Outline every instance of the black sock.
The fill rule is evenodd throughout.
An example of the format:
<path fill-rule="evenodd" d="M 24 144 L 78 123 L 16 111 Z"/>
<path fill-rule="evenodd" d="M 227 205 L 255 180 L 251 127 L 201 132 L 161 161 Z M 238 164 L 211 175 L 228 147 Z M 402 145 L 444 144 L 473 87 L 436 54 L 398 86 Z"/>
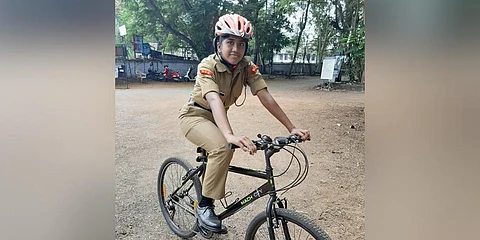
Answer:
<path fill-rule="evenodd" d="M 199 206 L 201 207 L 212 206 L 213 204 L 213 199 L 211 198 L 206 197 L 202 195 L 201 201 L 199 202 Z"/>

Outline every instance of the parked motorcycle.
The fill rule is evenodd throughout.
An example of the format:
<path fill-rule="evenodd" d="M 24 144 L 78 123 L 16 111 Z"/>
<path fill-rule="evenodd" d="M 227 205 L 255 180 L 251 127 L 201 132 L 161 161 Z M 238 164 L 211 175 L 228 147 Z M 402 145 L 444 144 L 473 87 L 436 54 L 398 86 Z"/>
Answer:
<path fill-rule="evenodd" d="M 159 81 L 163 80 L 163 74 L 154 69 L 153 65 L 153 61 L 152 63 L 151 61 L 150 66 L 147 71 L 146 78 L 152 80 Z"/>

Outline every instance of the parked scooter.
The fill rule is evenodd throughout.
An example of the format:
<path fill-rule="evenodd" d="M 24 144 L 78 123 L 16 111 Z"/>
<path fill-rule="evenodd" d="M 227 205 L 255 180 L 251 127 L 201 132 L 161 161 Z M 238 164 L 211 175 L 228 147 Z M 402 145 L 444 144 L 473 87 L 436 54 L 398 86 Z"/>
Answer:
<path fill-rule="evenodd" d="M 183 76 L 183 81 L 188 82 L 192 80 L 194 80 L 194 76 L 192 76 L 192 74 L 193 66 L 189 67 L 189 68 L 185 76 Z"/>
<path fill-rule="evenodd" d="M 171 71 L 170 70 L 167 65 L 164 66 L 163 79 L 161 79 L 165 82 L 169 80 L 172 80 L 177 82 L 181 81 L 181 79 L 180 75 L 178 71 L 177 72 Z"/>

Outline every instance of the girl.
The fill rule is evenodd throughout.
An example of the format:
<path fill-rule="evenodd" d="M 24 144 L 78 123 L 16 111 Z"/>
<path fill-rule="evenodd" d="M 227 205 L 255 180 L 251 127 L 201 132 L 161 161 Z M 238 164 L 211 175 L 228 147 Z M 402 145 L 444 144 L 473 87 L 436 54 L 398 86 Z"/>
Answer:
<path fill-rule="evenodd" d="M 186 138 L 194 144 L 205 149 L 209 153 L 208 162 L 202 186 L 202 197 L 196 209 L 196 214 L 202 227 L 214 232 L 220 232 L 222 225 L 214 211 L 213 201 L 221 199 L 225 196 L 225 186 L 228 170 L 234 151 L 228 148 L 228 142 L 237 145 L 243 150 L 253 155 L 257 149 L 248 137 L 236 134 L 232 130 L 227 114 L 229 107 L 234 104 L 240 106 L 235 102 L 241 95 L 243 87 L 249 86 L 252 94 L 257 97 L 265 108 L 286 127 L 290 134 L 297 134 L 305 140 L 310 138 L 310 131 L 297 128 L 289 119 L 268 91 L 267 86 L 256 65 L 244 56 L 248 47 L 248 43 L 252 36 L 252 24 L 245 18 L 236 14 L 227 14 L 220 17 L 215 26 L 215 34 L 214 43 L 215 53 L 203 59 L 199 65 L 195 84 L 189 100 L 182 109 L 179 117 L 181 129 Z"/>

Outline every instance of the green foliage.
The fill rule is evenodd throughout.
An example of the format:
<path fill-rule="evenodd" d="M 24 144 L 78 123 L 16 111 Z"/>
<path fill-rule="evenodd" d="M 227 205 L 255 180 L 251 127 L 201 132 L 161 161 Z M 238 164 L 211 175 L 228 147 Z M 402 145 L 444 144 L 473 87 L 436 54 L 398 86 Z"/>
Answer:
<path fill-rule="evenodd" d="M 272 13 L 271 14 L 263 13 L 260 19 L 260 23 L 258 25 L 257 36 L 257 40 L 261 42 L 260 45 L 260 52 L 262 57 L 265 62 L 273 58 L 273 53 L 279 51 L 290 43 L 290 39 L 282 32 L 282 28 L 286 31 L 291 30 L 286 16 L 281 14 L 281 10 Z"/>
<path fill-rule="evenodd" d="M 133 34 L 142 35 L 145 41 L 152 42 L 159 42 L 163 50 L 167 52 L 186 47 L 191 48 L 200 59 L 214 52 L 212 41 L 214 34 L 214 25 L 220 16 L 226 13 L 238 13 L 244 16 L 252 22 L 254 30 L 254 37 L 249 44 L 248 55 L 253 56 L 258 53 L 261 57 L 263 63 L 268 63 L 273 57 L 274 52 L 280 51 L 286 47 L 297 43 L 298 37 L 292 36 L 290 40 L 287 34 L 293 32 L 293 27 L 298 28 L 291 23 L 289 19 L 305 9 L 307 0 L 156 0 L 116 0 L 116 34 L 118 34 L 118 26 L 126 25 L 128 35 L 123 39 L 117 36 L 116 43 L 126 42 L 131 43 Z M 364 0 L 312 0 L 309 12 L 309 30 L 314 29 L 312 37 L 309 31 L 305 32 L 300 40 L 302 47 L 299 51 L 301 55 L 317 54 L 317 72 L 321 67 L 322 57 L 332 54 L 349 54 L 350 62 L 346 65 L 351 73 L 359 77 L 363 73 L 365 37 L 363 16 Z M 332 53 L 327 49 L 333 48 Z"/>
<path fill-rule="evenodd" d="M 213 26 L 218 17 L 221 12 L 219 6 L 222 6 L 225 1 L 219 0 L 185 0 L 181 1 L 175 0 L 122 0 L 119 16 L 126 23 L 129 40 L 132 34 L 136 34 L 144 36 L 145 41 L 161 42 L 163 48 L 171 48 L 175 47 L 172 39 L 168 39 L 169 34 L 173 35 L 178 43 L 176 47 L 183 46 L 190 46 L 201 59 L 214 51 L 211 42 L 213 35 Z"/>
<path fill-rule="evenodd" d="M 265 0 L 250 0 L 234 2 L 229 0 L 123 0 L 117 9 L 119 21 L 119 25 L 125 24 L 128 32 L 126 39 L 131 42 L 132 34 L 143 35 L 145 41 L 161 42 L 163 49 L 174 49 L 183 46 L 192 48 L 200 59 L 215 51 L 212 44 L 214 25 L 222 14 L 235 12 L 244 16 L 252 22 L 254 30 L 254 40 L 250 43 L 249 54 L 253 54 L 255 43 L 260 44 L 262 56 L 271 57 L 273 51 L 280 50 L 288 43 L 288 39 L 279 29 L 288 29 L 288 23 L 286 17 L 289 7 L 280 0 L 275 5 L 275 11 L 266 11 L 262 8 L 269 3 Z"/>
<path fill-rule="evenodd" d="M 356 80 L 361 80 L 363 75 L 365 63 L 365 28 L 363 16 L 363 0 L 347 0 L 346 4 L 351 7 L 345 10 L 346 14 L 346 18 L 353 22 L 350 24 L 344 24 L 349 26 L 350 30 L 349 35 L 344 34 L 339 42 L 339 48 L 348 58 L 347 66 L 351 77 Z"/>

